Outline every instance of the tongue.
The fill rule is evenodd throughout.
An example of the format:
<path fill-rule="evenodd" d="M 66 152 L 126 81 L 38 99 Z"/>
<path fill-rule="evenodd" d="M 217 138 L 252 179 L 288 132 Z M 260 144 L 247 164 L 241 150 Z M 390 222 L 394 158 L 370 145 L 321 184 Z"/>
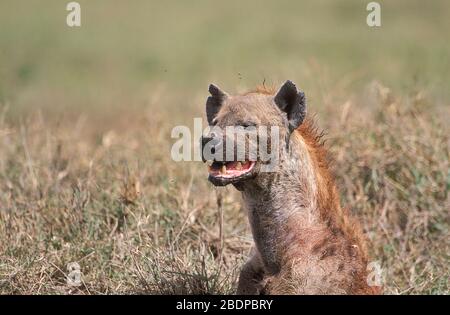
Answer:
<path fill-rule="evenodd" d="M 219 163 L 215 164 L 212 165 L 209 169 L 211 174 L 219 175 L 227 177 L 231 177 L 238 176 L 244 173 L 250 169 L 252 165 L 252 163 L 248 161 L 244 162 L 236 161 L 230 161 L 232 162 L 228 162 L 223 165 Z"/>
<path fill-rule="evenodd" d="M 230 162 L 226 163 L 226 168 L 231 170 L 235 170 L 239 171 L 248 169 L 249 168 L 251 164 L 249 161 L 243 162 L 236 161 L 234 162 Z"/>

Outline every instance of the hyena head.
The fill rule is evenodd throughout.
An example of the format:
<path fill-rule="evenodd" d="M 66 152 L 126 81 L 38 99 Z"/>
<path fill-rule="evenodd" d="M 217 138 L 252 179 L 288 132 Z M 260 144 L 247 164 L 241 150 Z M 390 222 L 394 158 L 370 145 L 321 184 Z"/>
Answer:
<path fill-rule="evenodd" d="M 240 190 L 244 189 L 246 184 L 262 184 L 275 177 L 280 163 L 286 160 L 286 156 L 289 151 L 289 141 L 291 133 L 303 122 L 306 114 L 306 105 L 304 92 L 298 91 L 293 82 L 287 80 L 275 94 L 269 93 L 252 92 L 241 95 L 229 95 L 213 84 L 208 87 L 211 94 L 207 99 L 206 108 L 207 119 L 210 127 L 208 132 L 202 136 L 201 142 L 203 162 L 208 162 L 209 170 L 209 179 L 215 186 L 224 186 L 231 183 Z"/>

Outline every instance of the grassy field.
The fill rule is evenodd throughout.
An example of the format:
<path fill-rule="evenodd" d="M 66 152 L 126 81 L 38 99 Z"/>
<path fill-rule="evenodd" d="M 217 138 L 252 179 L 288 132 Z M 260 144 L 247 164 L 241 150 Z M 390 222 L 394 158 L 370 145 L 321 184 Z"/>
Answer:
<path fill-rule="evenodd" d="M 253 241 L 239 194 L 230 187 L 217 189 L 207 182 L 205 166 L 199 162 L 173 162 L 170 156 L 172 127 L 180 124 L 193 128 L 193 117 L 203 117 L 208 84 L 214 81 L 229 92 L 241 92 L 263 83 L 276 86 L 290 78 L 306 92 L 310 114 L 315 113 L 320 127 L 325 129 L 343 202 L 359 217 L 371 242 L 371 258 L 383 264 L 386 294 L 450 294 L 450 89 L 450 3 L 446 1 L 382 1 L 382 27 L 373 29 L 366 25 L 365 1 L 224 1 L 220 2 L 202 1 L 81 1 L 82 27 L 68 28 L 64 1 L 0 1 L 0 294 L 110 294 L 114 293 L 149 294 L 191 293 L 201 294 L 234 293 L 240 266 L 246 259 Z M 76 261 L 81 266 L 82 286 L 74 287 L 67 285 L 68 264 Z"/>

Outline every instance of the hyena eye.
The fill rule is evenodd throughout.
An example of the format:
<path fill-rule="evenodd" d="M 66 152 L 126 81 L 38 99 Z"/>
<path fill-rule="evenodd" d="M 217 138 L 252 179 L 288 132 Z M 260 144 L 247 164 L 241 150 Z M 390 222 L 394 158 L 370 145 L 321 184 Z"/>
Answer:
<path fill-rule="evenodd" d="M 250 127 L 256 127 L 256 123 L 252 122 L 243 122 L 240 124 L 239 125 L 245 128 Z"/>

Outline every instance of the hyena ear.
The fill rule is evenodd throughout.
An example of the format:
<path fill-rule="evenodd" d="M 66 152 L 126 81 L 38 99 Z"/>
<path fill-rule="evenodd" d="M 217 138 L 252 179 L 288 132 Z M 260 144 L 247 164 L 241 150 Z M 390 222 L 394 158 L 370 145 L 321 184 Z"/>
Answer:
<path fill-rule="evenodd" d="M 288 80 L 283 85 L 279 90 L 274 98 L 274 101 L 281 110 L 287 114 L 288 124 L 289 122 L 289 128 L 291 132 L 301 125 L 306 115 L 306 102 L 305 95 L 302 91 L 298 91 L 296 85 L 292 81 Z"/>
<path fill-rule="evenodd" d="M 213 84 L 210 84 L 209 89 L 211 96 L 208 97 L 206 104 L 206 111 L 208 123 L 211 125 L 213 120 L 219 111 L 224 101 L 228 98 L 228 94 L 223 91 L 217 86 Z"/>

